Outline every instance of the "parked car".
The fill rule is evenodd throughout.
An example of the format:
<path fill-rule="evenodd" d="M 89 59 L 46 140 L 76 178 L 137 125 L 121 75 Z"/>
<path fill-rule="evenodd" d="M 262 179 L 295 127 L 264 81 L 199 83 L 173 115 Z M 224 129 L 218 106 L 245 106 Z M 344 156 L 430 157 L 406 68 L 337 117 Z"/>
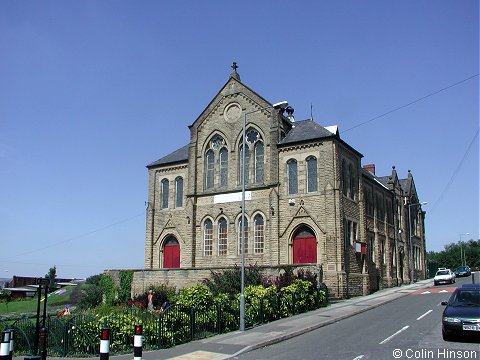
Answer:
<path fill-rule="evenodd" d="M 453 273 L 450 269 L 440 268 L 437 272 L 434 278 L 434 285 L 437 285 L 442 283 L 446 283 L 451 284 L 455 283 L 455 273 Z"/>
<path fill-rule="evenodd" d="M 465 284 L 461 287 L 458 287 L 453 293 L 448 301 L 442 301 L 442 305 L 446 306 L 443 312 L 442 319 L 442 338 L 447 341 L 452 340 L 456 337 L 478 337 L 480 340 L 480 284 Z"/>
<path fill-rule="evenodd" d="M 471 269 L 467 266 L 458 266 L 455 272 L 456 277 L 469 276 L 471 276 Z"/>

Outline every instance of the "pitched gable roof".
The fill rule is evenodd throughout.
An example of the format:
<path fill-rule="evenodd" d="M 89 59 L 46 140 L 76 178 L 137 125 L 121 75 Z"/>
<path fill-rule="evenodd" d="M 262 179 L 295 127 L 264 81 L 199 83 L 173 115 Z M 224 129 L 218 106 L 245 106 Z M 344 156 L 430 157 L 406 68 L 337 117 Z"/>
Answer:
<path fill-rule="evenodd" d="M 157 166 L 171 164 L 186 162 L 188 162 L 188 150 L 189 146 L 188 144 L 178 149 L 171 153 L 148 165 L 147 164 L 147 168 L 151 168 Z"/>
<path fill-rule="evenodd" d="M 295 125 L 280 142 L 279 144 L 284 145 L 307 141 L 311 140 L 315 140 L 335 136 L 334 134 L 309 118 L 308 120 L 298 121 L 292 124 Z"/>

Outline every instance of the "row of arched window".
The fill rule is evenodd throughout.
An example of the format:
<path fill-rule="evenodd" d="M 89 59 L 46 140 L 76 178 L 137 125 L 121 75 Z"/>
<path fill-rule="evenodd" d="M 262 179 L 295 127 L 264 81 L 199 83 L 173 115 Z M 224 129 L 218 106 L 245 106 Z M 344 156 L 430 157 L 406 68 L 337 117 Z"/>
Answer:
<path fill-rule="evenodd" d="M 225 139 L 221 136 L 217 134 L 210 141 L 204 156 L 205 162 L 205 176 L 204 183 L 205 189 L 211 189 L 215 187 L 222 188 L 227 187 L 229 175 L 229 158 L 228 148 Z M 258 131 L 250 127 L 246 132 L 245 165 L 245 183 L 262 183 L 264 180 L 264 143 Z M 243 159 L 243 140 L 241 139 L 238 151 L 239 156 L 237 161 L 238 169 L 238 182 L 240 185 L 242 181 Z"/>
<path fill-rule="evenodd" d="M 307 193 L 314 192 L 318 191 L 318 177 L 317 158 L 313 156 L 306 157 L 306 189 Z M 297 194 L 299 190 L 298 189 L 298 164 L 296 159 L 289 159 L 287 162 L 287 172 L 288 194 Z"/>
<path fill-rule="evenodd" d="M 220 217 L 215 223 L 210 219 L 206 219 L 203 223 L 203 252 L 204 256 L 208 256 L 217 255 L 222 256 L 227 255 L 229 248 L 235 244 L 228 236 L 229 232 L 228 228 L 229 224 L 225 217 Z M 245 219 L 244 232 L 245 254 L 249 254 L 249 249 L 253 249 L 253 254 L 261 254 L 264 252 L 265 240 L 265 221 L 263 215 L 259 213 L 253 217 L 253 227 L 250 227 L 249 219 Z M 237 253 L 241 255 L 242 247 L 242 222 L 240 217 L 236 223 L 236 245 Z M 249 235 L 254 236 L 251 240 Z"/>
<path fill-rule="evenodd" d="M 160 204 L 162 209 L 169 208 L 170 186 L 170 182 L 166 177 L 161 180 L 160 198 L 161 196 Z M 183 207 L 183 179 L 181 176 L 177 176 L 174 181 L 175 203 L 175 208 Z"/>

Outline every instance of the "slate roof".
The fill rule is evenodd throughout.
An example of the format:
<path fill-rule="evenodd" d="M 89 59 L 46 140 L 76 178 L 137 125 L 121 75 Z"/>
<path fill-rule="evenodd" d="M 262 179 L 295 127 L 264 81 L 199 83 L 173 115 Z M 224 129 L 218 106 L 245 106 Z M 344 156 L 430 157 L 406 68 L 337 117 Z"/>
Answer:
<path fill-rule="evenodd" d="M 388 189 L 388 187 L 387 183 L 382 183 L 384 182 L 380 180 L 383 178 L 379 178 L 373 174 L 369 171 L 362 168 L 361 170 L 363 175 L 387 189 Z M 388 182 L 388 177 L 386 177 L 387 179 Z"/>
<path fill-rule="evenodd" d="M 383 176 L 381 177 L 377 177 L 377 180 L 382 183 L 385 187 L 388 187 L 388 184 L 391 179 L 391 176 Z"/>
<path fill-rule="evenodd" d="M 306 120 L 298 121 L 293 123 L 294 126 L 288 133 L 280 142 L 279 145 L 284 145 L 313 140 L 329 137 L 336 136 L 317 123 L 310 119 Z"/>
<path fill-rule="evenodd" d="M 160 165 L 164 165 L 184 162 L 188 162 L 188 152 L 189 144 L 188 144 L 178 149 L 171 153 L 148 165 L 147 164 L 147 168 L 154 167 Z"/>

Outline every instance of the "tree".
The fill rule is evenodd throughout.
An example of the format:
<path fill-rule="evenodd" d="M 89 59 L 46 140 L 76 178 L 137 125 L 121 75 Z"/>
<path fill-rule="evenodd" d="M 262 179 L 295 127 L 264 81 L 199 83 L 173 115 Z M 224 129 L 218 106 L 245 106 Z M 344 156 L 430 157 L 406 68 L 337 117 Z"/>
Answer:
<path fill-rule="evenodd" d="M 56 274 L 56 265 L 54 265 L 54 266 L 50 268 L 48 272 L 45 276 L 45 278 L 50 280 L 49 286 L 51 287 L 55 284 Z"/>

